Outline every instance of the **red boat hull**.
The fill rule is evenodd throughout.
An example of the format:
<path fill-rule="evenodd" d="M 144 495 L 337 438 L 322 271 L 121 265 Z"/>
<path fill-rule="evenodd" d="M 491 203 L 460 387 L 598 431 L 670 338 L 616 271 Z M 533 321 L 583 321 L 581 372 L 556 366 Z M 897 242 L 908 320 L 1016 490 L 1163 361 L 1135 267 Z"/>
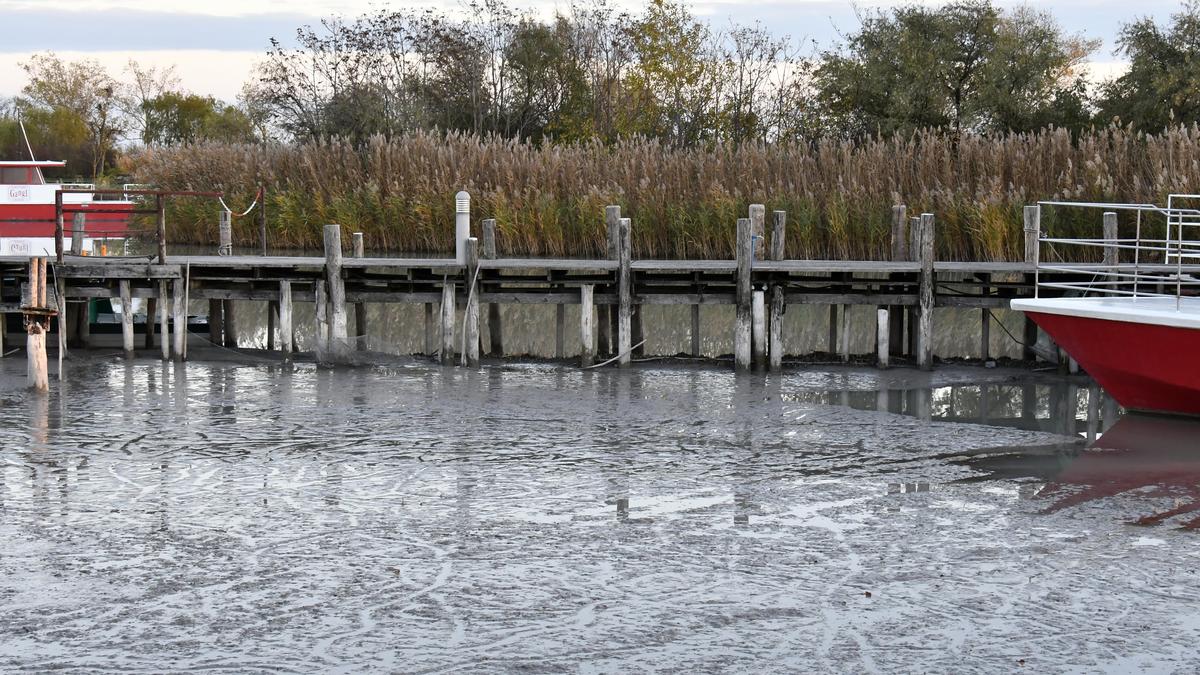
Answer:
<path fill-rule="evenodd" d="M 56 228 L 55 219 L 55 206 L 51 204 L 0 204 L 0 237 L 54 237 Z M 123 238 L 127 235 L 131 213 L 88 213 L 85 218 L 85 232 L 88 237 L 97 238 Z M 135 206 L 128 202 L 93 202 L 88 205 L 70 204 L 66 205 L 65 226 L 68 231 L 72 228 L 73 213 L 76 209 L 86 211 L 93 209 L 132 211 Z"/>
<path fill-rule="evenodd" d="M 1200 416 L 1200 330 L 1168 326 L 1034 312 L 1026 312 L 1110 394 L 1126 409 Z"/>

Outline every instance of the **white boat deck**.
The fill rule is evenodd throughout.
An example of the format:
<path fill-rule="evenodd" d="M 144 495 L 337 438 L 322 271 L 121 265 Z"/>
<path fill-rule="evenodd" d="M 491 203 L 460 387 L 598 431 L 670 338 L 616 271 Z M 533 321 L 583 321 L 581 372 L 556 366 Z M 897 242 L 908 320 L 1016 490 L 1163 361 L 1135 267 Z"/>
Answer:
<path fill-rule="evenodd" d="M 1124 322 L 1158 325 L 1192 329 L 1200 329 L 1200 297 L 1094 297 L 1040 298 L 1013 300 L 1011 306 L 1013 310 Z"/>

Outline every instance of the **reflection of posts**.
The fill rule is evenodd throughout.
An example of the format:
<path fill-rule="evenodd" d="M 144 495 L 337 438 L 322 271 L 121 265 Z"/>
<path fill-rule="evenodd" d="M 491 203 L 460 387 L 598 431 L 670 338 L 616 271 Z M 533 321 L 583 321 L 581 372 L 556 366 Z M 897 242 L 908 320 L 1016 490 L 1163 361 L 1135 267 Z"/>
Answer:
<path fill-rule="evenodd" d="M 48 367 L 46 349 L 46 335 L 49 329 L 50 319 L 55 313 L 47 307 L 46 275 L 46 258 L 30 258 L 28 276 L 28 301 L 22 310 L 27 334 L 27 385 L 36 391 L 43 392 L 48 391 Z"/>

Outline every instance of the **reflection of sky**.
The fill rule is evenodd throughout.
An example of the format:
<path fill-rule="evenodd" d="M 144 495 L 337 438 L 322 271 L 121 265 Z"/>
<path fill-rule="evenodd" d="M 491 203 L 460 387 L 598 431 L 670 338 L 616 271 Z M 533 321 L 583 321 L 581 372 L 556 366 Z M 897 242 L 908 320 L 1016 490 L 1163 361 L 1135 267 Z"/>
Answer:
<path fill-rule="evenodd" d="M 147 3 L 131 0 L 0 0 L 6 35 L 0 47 L 0 95 L 12 95 L 25 81 L 18 65 L 29 53 L 46 50 L 72 54 L 85 53 L 115 70 L 131 57 L 147 63 L 177 64 L 187 87 L 232 99 L 256 57 L 264 50 L 270 37 L 288 38 L 296 27 L 333 14 L 353 15 L 389 5 L 375 0 L 209 0 L 201 5 L 181 0 L 159 0 L 152 11 L 143 10 Z M 854 4 L 846 0 L 777 0 L 754 3 L 751 9 L 730 0 L 707 0 L 690 4 L 694 12 L 719 28 L 733 21 L 745 24 L 760 21 L 777 34 L 791 36 L 807 50 L 830 47 L 858 25 Z M 1180 5 L 1164 0 L 1139 3 L 1136 13 L 1126 2 L 1066 0 L 1054 2 L 1033 2 L 1029 5 L 1052 12 L 1064 28 L 1104 40 L 1104 45 L 1094 57 L 1097 72 L 1107 75 L 1113 71 L 1113 40 L 1122 23 L 1146 14 L 1163 21 Z M 511 3 L 547 17 L 570 3 L 535 0 Z M 408 11 L 439 6 L 451 11 L 460 5 L 450 0 L 404 3 Z M 892 3 L 859 2 L 859 11 Z M 614 2 L 635 11 L 642 3 Z"/>

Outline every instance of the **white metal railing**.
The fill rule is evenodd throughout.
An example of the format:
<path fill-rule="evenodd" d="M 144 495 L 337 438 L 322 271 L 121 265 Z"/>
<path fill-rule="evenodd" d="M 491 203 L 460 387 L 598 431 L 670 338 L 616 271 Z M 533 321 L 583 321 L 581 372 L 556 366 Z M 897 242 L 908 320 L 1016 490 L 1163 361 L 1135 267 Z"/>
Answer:
<path fill-rule="evenodd" d="M 1165 207 L 1152 204 L 1039 201 L 1038 219 L 1039 225 L 1038 244 L 1035 248 L 1037 293 L 1044 288 L 1052 288 L 1073 295 L 1119 296 L 1137 298 L 1166 297 L 1175 299 L 1176 310 L 1182 307 L 1182 298 L 1200 291 L 1200 195 L 1171 194 Z M 1099 238 L 1071 238 L 1050 236 L 1040 225 L 1041 208 L 1084 209 L 1105 211 L 1105 232 Z M 1101 263 L 1065 262 L 1062 253 L 1079 248 L 1100 249 Z M 1117 221 L 1121 213 L 1134 218 L 1133 237 L 1120 238 Z M 1041 277 L 1044 272 L 1058 273 L 1047 281 Z M 1087 259 L 1091 255 L 1075 256 Z"/>

